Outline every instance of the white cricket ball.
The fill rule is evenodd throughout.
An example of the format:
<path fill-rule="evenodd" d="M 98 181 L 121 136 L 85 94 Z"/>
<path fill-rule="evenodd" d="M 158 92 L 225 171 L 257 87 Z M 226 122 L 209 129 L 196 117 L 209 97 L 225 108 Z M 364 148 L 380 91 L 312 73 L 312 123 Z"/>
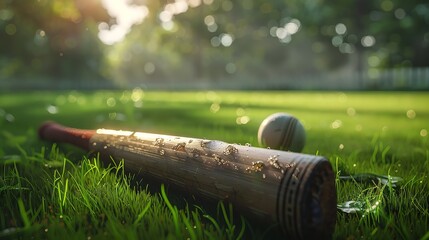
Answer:
<path fill-rule="evenodd" d="M 306 138 L 305 130 L 303 126 L 299 120 L 295 117 L 289 114 L 285 113 L 276 113 L 271 115 L 264 119 L 259 128 L 258 133 L 258 141 L 260 145 L 264 147 L 268 147 L 274 149 L 290 151 L 295 152 L 301 152 L 304 147 Z"/>

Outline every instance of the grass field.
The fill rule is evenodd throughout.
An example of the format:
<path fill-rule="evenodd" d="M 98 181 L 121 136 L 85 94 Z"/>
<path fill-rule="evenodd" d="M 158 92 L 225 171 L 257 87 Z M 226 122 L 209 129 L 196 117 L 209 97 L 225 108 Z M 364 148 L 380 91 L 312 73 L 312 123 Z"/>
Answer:
<path fill-rule="evenodd" d="M 59 235 L 64 239 L 234 239 L 270 239 L 274 236 L 269 229 L 262 229 L 243 218 L 233 214 L 233 206 L 222 204 L 210 207 L 191 204 L 162 188 L 150 191 L 143 179 L 133 177 L 124 171 L 121 164 L 102 167 L 97 159 L 87 157 L 86 153 L 74 147 L 62 144 L 58 145 L 38 140 L 37 127 L 46 120 L 53 120 L 65 125 L 81 128 L 113 128 L 221 140 L 233 143 L 257 145 L 257 130 L 261 121 L 273 112 L 289 112 L 301 120 L 307 131 L 307 143 L 303 153 L 324 155 L 328 158 L 337 174 L 336 184 L 339 204 L 352 200 L 359 209 L 355 214 L 338 211 L 334 239 L 429 239 L 429 107 L 429 94 L 425 92 L 174 92 L 158 92 L 135 89 L 130 91 L 62 92 L 40 92 L 0 93 L 0 199 L 2 213 L 0 217 L 0 238 L 41 238 L 56 239 Z M 340 175 L 369 173 L 402 178 L 401 182 L 342 181 Z"/>

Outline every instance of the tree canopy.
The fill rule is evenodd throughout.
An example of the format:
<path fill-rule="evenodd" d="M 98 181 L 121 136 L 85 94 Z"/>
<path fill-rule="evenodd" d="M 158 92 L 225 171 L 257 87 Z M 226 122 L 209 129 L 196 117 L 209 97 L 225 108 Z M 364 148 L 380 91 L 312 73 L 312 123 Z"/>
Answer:
<path fill-rule="evenodd" d="M 5 0 L 0 3 L 0 81 L 9 81 L 13 79 L 41 79 L 52 82 L 75 81 L 104 81 L 109 80 L 118 84 L 139 83 L 147 81 L 169 82 L 192 81 L 220 81 L 237 78 L 252 78 L 260 81 L 294 75 L 317 74 L 346 68 L 356 71 L 365 71 L 369 69 L 385 69 L 401 67 L 423 67 L 429 65 L 429 3 L 422 0 L 401 1 L 397 0 L 345 0 L 341 1 L 309 0 L 270 0 L 245 0 L 241 1 L 217 0 L 124 1 L 131 9 L 145 11 L 141 21 L 128 24 L 125 38 L 115 43 L 102 41 L 101 31 L 112 31 L 124 22 L 112 13 L 101 0 L 51 0 L 23 1 Z"/>

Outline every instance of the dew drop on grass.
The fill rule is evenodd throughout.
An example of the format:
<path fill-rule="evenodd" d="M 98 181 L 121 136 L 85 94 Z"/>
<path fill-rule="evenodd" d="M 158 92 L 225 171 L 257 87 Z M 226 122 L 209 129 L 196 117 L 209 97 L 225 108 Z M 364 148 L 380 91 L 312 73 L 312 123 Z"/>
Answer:
<path fill-rule="evenodd" d="M 346 213 L 355 213 L 365 211 L 366 205 L 364 202 L 359 201 L 355 201 L 351 200 L 353 201 L 345 201 L 347 202 L 337 204 L 337 208 L 342 211 Z"/>

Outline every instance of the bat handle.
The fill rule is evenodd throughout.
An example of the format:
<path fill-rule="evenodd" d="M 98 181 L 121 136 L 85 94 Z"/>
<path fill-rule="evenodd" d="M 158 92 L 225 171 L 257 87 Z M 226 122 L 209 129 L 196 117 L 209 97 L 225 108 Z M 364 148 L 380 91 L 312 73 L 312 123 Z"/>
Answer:
<path fill-rule="evenodd" d="M 38 131 L 39 137 L 44 140 L 47 140 L 57 142 L 62 142 L 72 144 L 85 150 L 88 151 L 89 149 L 90 138 L 97 132 L 94 130 L 90 130 L 78 129 L 66 127 L 54 122 L 46 122 L 41 125 Z"/>

